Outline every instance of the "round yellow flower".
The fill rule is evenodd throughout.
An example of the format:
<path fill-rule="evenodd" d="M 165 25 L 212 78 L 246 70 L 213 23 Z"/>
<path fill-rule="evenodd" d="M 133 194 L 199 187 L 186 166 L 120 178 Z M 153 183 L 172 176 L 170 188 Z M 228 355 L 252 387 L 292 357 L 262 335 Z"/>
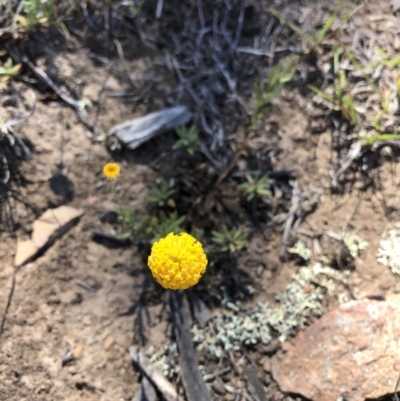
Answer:
<path fill-rule="evenodd" d="M 113 180 L 117 179 L 120 173 L 120 168 L 118 164 L 116 163 L 107 163 L 103 168 L 103 173 L 108 179 Z"/>
<path fill-rule="evenodd" d="M 207 258 L 205 254 L 201 243 L 189 234 L 185 233 L 176 234 L 171 233 L 153 244 L 150 255 L 148 259 L 148 265 L 154 278 L 165 288 L 174 290 L 185 289 L 197 284 L 206 269 L 207 263 Z"/>

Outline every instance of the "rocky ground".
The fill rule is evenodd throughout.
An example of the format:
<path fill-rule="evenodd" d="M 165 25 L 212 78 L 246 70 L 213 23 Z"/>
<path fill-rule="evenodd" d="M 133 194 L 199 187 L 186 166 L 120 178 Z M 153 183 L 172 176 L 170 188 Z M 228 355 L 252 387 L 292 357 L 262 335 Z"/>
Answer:
<path fill-rule="evenodd" d="M 2 66 L 10 56 L 21 69 L 2 75 L 0 103 L 2 168 L 0 189 L 2 225 L 0 248 L 0 400 L 133 400 L 142 384 L 142 376 L 128 351 L 135 344 L 184 396 L 180 370 L 165 290 L 154 281 L 146 265 L 150 244 L 147 234 L 126 243 L 94 240 L 93 233 L 122 234 L 121 224 L 105 219 L 103 214 L 128 205 L 135 215 L 149 215 L 161 224 L 160 211 L 185 217 L 184 230 L 200 230 L 209 261 L 207 272 L 193 291 L 210 313 L 204 328 L 198 316 L 193 318 L 192 336 L 201 373 L 214 400 L 336 400 L 393 399 L 399 372 L 398 311 L 400 237 L 398 196 L 399 178 L 398 145 L 398 18 L 389 1 L 342 2 L 248 3 L 232 2 L 165 2 L 159 19 L 154 18 L 159 2 L 146 1 L 137 15 L 126 17 L 123 6 L 79 7 L 61 23 L 42 22 L 30 30 L 0 31 Z M 200 133 L 194 154 L 172 149 L 178 138 L 171 131 L 129 151 L 107 135 L 112 125 L 178 104 L 187 106 Z M 68 230 L 26 264 L 15 266 L 17 244 L 35 237 L 34 223 L 44 212 L 64 206 L 80 211 Z M 223 252 L 211 235 L 224 224 L 232 233 L 245 226 L 245 247 L 230 239 L 238 248 Z M 172 202 L 159 208 L 150 202 L 153 185 L 164 181 L 173 189 Z M 258 194 L 250 201 L 240 184 L 253 182 L 257 174 L 268 177 L 268 195 Z M 113 160 L 121 165 L 121 175 L 113 187 L 102 174 L 103 165 Z M 272 81 L 278 65 L 279 78 L 274 88 L 259 84 Z M 32 158 L 19 155 L 24 149 L 15 138 L 21 138 Z M 189 24 L 176 24 L 176 15 L 184 16 Z"/>

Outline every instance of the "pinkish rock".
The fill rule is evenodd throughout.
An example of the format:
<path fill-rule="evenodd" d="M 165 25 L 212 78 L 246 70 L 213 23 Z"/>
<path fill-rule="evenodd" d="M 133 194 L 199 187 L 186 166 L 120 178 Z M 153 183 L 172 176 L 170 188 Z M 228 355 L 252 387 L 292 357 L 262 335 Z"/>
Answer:
<path fill-rule="evenodd" d="M 67 206 L 61 206 L 55 209 L 49 209 L 44 212 L 40 218 L 33 223 L 32 240 L 38 248 L 41 248 L 52 243 L 56 239 L 58 238 L 71 228 L 71 227 L 83 213 L 83 211 Z"/>
<path fill-rule="evenodd" d="M 291 341 L 284 344 L 284 349 L 271 360 L 271 370 L 282 391 L 296 393 L 316 401 L 335 401 L 341 396 L 347 401 L 361 401 L 367 398 L 375 399 L 394 392 L 400 366 L 400 295 L 394 295 L 383 301 L 365 299 L 344 304 L 327 314 Z"/>
<path fill-rule="evenodd" d="M 34 258 L 38 251 L 38 249 L 32 240 L 28 240 L 22 241 L 23 240 L 18 240 L 17 244 L 17 248 L 15 256 L 15 260 L 14 262 L 16 266 L 20 266 L 23 264 L 28 262 Z"/>
<path fill-rule="evenodd" d="M 51 236 L 56 232 L 59 227 L 59 224 L 50 223 L 43 221 L 39 219 L 33 223 L 33 229 L 31 238 L 33 242 L 37 248 L 41 248 L 45 246 L 48 242 Z"/>
<path fill-rule="evenodd" d="M 37 220 L 33 224 L 33 228 L 31 240 L 23 241 L 18 241 L 15 259 L 15 265 L 20 266 L 34 259 L 39 251 L 51 245 L 56 239 L 60 237 L 74 225 L 78 219 L 83 213 L 83 211 L 67 206 L 61 206 L 55 209 L 49 209 Z"/>

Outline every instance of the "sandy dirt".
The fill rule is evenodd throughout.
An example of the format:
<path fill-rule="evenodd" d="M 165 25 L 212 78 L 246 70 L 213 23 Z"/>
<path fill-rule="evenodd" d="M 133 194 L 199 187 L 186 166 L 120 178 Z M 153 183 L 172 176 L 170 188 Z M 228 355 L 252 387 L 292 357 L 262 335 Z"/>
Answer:
<path fill-rule="evenodd" d="M 40 257 L 17 271 L 13 282 L 15 269 L 13 263 L 17 239 L 27 239 L 36 215 L 25 206 L 16 202 L 16 215 L 20 228 L 13 233 L 0 232 L 0 317 L 5 316 L 3 332 L 0 339 L 0 401 L 70 400 L 129 401 L 139 388 L 139 373 L 132 365 L 128 350 L 130 345 L 139 343 L 142 331 L 147 338 L 146 345 L 157 348 L 167 343 L 168 314 L 165 308 L 165 293 L 152 279 L 146 265 L 148 248 L 134 245 L 124 248 L 112 249 L 92 241 L 92 231 L 101 227 L 100 215 L 128 203 L 136 210 L 144 210 L 148 200 L 149 186 L 160 174 L 151 164 L 175 142 L 173 133 L 157 139 L 119 160 L 123 172 L 114 190 L 101 174 L 103 165 L 113 159 L 100 135 L 115 124 L 163 107 L 163 100 L 149 89 L 140 99 L 106 96 L 103 88 L 115 93 L 127 90 L 131 84 L 124 71 L 95 61 L 87 54 L 94 49 L 117 62 L 119 57 L 102 36 L 85 38 L 86 42 L 77 50 L 76 39 L 67 40 L 55 29 L 41 32 L 29 42 L 29 51 L 37 65 L 91 105 L 90 118 L 97 118 L 99 138 L 93 137 L 80 121 L 76 113 L 44 88 L 42 92 L 36 89 L 37 105 L 33 117 L 16 128 L 18 132 L 32 147 L 33 159 L 22 164 L 22 172 L 28 183 L 20 189 L 23 196 L 40 211 L 66 204 L 85 211 L 79 222 Z M 330 231 L 340 234 L 344 231 L 354 233 L 369 243 L 368 248 L 351 263 L 350 296 L 356 298 L 400 292 L 400 282 L 390 269 L 377 263 L 376 256 L 382 232 L 393 227 L 400 217 L 397 195 L 400 184 L 397 159 L 381 158 L 379 166 L 372 171 L 377 184 L 368 186 L 362 173 L 354 171 L 355 180 L 347 184 L 339 191 L 332 191 L 330 171 L 332 163 L 332 131 L 328 129 L 317 135 L 310 130 L 311 122 L 300 94 L 285 89 L 258 134 L 249 138 L 249 147 L 255 151 L 272 145 L 275 149 L 274 171 L 295 167 L 301 191 L 310 191 L 318 200 L 316 207 L 301 224 L 302 229 L 317 232 Z M 294 260 L 280 261 L 279 252 L 282 237 L 275 230 L 255 230 L 250 237 L 249 247 L 238 256 L 236 263 L 250 282 L 259 281 L 267 285 L 250 303 L 270 301 L 287 286 L 299 266 Z M 148 70 L 161 56 L 145 47 L 137 40 L 125 49 L 126 66 L 134 80 L 144 79 Z M 23 112 L 23 105 L 16 93 L 20 91 L 29 102 L 27 83 L 15 81 L 2 91 L 4 112 Z M 342 266 L 340 243 L 321 235 L 318 245 Z M 261 378 L 272 400 L 285 398 L 259 365 Z M 109 318 L 133 305 L 132 311 L 110 323 Z M 305 235 L 300 237 L 315 251 L 315 241 Z M 169 85 L 168 74 L 159 77 Z M 204 295 L 207 288 L 200 287 L 199 293 Z M 18 99 L 15 104 L 4 99 Z M 49 45 L 44 52 L 42 42 Z M 262 363 L 262 355 L 256 361 Z"/>

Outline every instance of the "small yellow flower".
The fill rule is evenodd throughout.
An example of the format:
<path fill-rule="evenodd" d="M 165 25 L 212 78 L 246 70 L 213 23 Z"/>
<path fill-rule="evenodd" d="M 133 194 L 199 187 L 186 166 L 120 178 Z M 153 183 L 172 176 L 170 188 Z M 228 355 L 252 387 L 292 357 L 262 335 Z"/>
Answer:
<path fill-rule="evenodd" d="M 103 168 L 103 173 L 108 179 L 112 180 L 116 180 L 118 177 L 120 173 L 120 168 L 118 164 L 114 163 L 107 163 Z"/>
<path fill-rule="evenodd" d="M 150 255 L 148 259 L 148 264 L 153 276 L 164 288 L 176 290 L 181 289 L 186 289 L 198 283 L 201 277 L 205 272 L 207 264 L 207 258 L 205 254 L 201 243 L 187 233 L 183 233 L 177 234 L 171 233 L 153 244 Z"/>

